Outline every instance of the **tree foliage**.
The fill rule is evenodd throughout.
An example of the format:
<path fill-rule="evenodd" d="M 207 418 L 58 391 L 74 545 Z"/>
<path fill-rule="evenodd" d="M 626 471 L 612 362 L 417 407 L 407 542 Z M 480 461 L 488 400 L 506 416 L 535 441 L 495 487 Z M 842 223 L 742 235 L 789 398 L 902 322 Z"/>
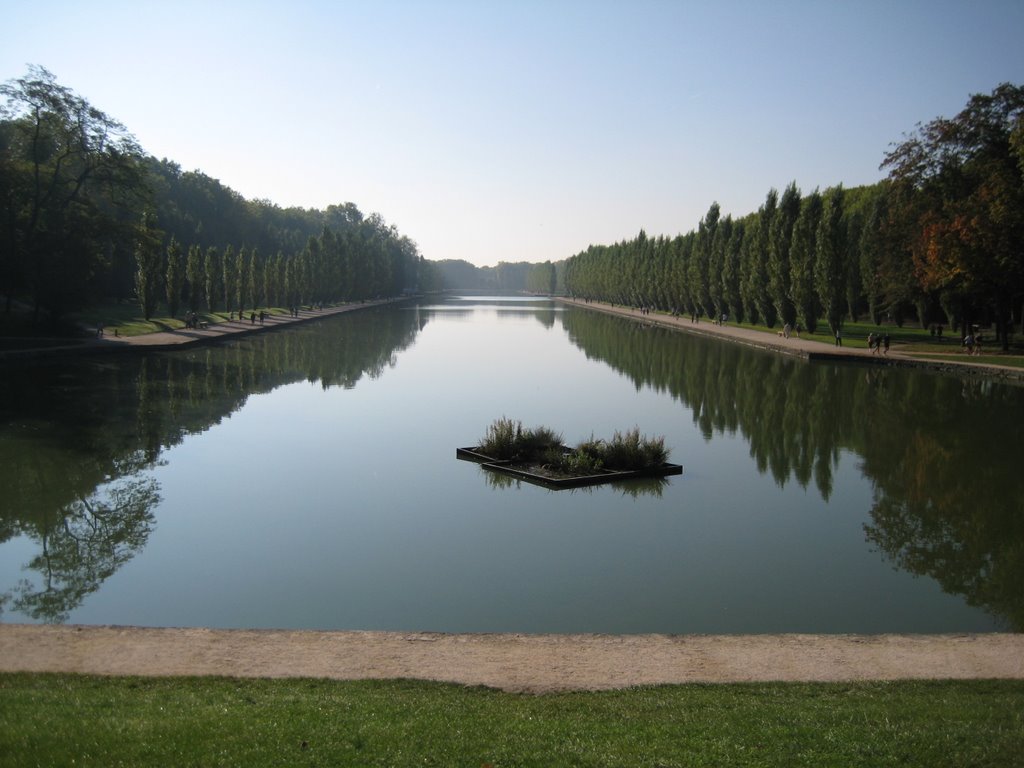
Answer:
<path fill-rule="evenodd" d="M 918 285 L 924 293 L 945 292 L 967 307 L 991 309 L 1000 328 L 1006 330 L 1012 305 L 1019 306 L 1024 290 L 1024 170 L 1021 166 L 1021 126 L 1024 119 L 1024 87 L 1002 84 L 990 94 L 974 94 L 961 112 L 952 119 L 938 118 L 924 125 L 888 153 L 883 164 L 893 186 L 891 221 L 906 245 Z M 907 222 L 906 230 L 895 222 Z"/>
<path fill-rule="evenodd" d="M 6 101 L 2 109 L 0 191 L 5 206 L 3 263 L 0 269 L 8 299 L 15 293 L 26 293 L 36 305 L 56 316 L 82 305 L 97 293 L 106 257 L 115 249 L 130 249 L 144 185 L 138 162 L 140 148 L 125 127 L 61 84 L 43 67 L 30 67 L 26 76 L 0 84 L 0 96 Z"/>
<path fill-rule="evenodd" d="M 163 302 L 172 316 L 184 300 L 190 311 L 221 308 L 237 311 L 261 307 L 272 295 L 280 301 L 328 302 L 397 295 L 416 286 L 422 269 L 416 244 L 377 214 L 364 216 L 355 204 L 332 205 L 325 210 L 283 209 L 268 201 L 249 201 L 200 171 L 184 172 L 175 163 L 146 156 L 126 128 L 56 81 L 47 70 L 32 66 L 26 76 L 0 84 L 0 289 L 9 312 L 14 299 L 28 300 L 52 318 L 95 301 L 134 297 L 149 318 Z"/>
<path fill-rule="evenodd" d="M 846 190 L 841 185 L 802 197 L 794 182 L 780 198 L 773 188 L 757 212 L 733 221 L 729 235 L 715 238 L 715 228 L 724 226 L 716 203 L 694 230 L 671 240 L 646 236 L 605 246 L 593 244 L 565 264 L 566 290 L 578 298 L 651 306 L 663 310 L 713 316 L 722 313 L 772 327 L 778 320 L 815 329 L 822 314 L 834 332 L 846 318 L 867 311 L 875 322 L 900 322 L 911 312 L 925 325 L 941 305 L 965 333 L 975 318 L 994 321 L 1005 346 L 1014 320 L 1024 321 L 1024 88 L 1003 84 L 988 95 L 975 95 L 955 119 L 935 119 L 885 156 L 890 178 L 872 186 Z"/>

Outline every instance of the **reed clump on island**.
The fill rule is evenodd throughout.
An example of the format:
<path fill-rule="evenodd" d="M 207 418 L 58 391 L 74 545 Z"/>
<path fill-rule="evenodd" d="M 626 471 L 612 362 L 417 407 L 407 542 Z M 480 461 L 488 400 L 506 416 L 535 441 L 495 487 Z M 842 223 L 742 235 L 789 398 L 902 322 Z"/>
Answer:
<path fill-rule="evenodd" d="M 592 437 L 571 448 L 563 444 L 561 435 L 548 427 L 524 428 L 520 421 L 503 417 L 496 420 L 488 427 L 485 435 L 474 449 L 464 449 L 490 461 L 505 464 L 528 465 L 533 473 L 553 477 L 571 477 L 596 476 L 605 473 L 636 472 L 667 467 L 668 454 L 663 437 L 651 438 L 641 434 L 637 427 L 622 433 L 617 430 L 609 441 Z"/>

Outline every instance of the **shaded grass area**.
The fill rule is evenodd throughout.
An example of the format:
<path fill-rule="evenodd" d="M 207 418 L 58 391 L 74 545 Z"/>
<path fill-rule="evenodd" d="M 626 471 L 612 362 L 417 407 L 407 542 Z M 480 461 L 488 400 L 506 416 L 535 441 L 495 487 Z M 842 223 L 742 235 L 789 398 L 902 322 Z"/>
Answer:
<path fill-rule="evenodd" d="M 821 766 L 1010 766 L 1024 763 L 1024 681 L 697 685 L 642 688 L 623 691 L 530 696 L 436 683 L 403 681 L 243 680 L 206 678 L 108 678 L 43 674 L 0 674 L 0 765 L 162 766 L 167 765 L 268 765 L 605 766 Z"/>
<path fill-rule="evenodd" d="M 954 352 L 959 349 L 959 339 L 947 329 L 942 341 L 932 336 L 928 329 L 923 329 L 913 324 L 906 324 L 902 327 L 891 324 L 879 325 L 869 322 L 846 320 L 842 328 L 842 342 L 844 346 L 867 348 L 867 337 L 872 333 L 878 335 L 889 333 L 891 344 L 925 344 L 939 350 L 946 349 Z M 805 330 L 799 335 L 803 338 L 815 340 L 825 343 L 834 344 L 834 337 L 827 325 L 822 320 L 819 324 L 815 333 L 809 333 Z M 774 334 L 781 330 L 781 324 L 769 329 L 767 326 L 745 323 L 727 323 L 734 326 L 748 328 Z"/>
<path fill-rule="evenodd" d="M 1003 352 L 991 333 L 986 334 L 986 354 L 968 357 L 962 350 L 959 335 L 946 328 L 943 337 L 933 336 L 929 330 L 909 323 L 901 327 L 889 324 L 880 326 L 866 321 L 845 321 L 842 330 L 842 346 L 864 349 L 868 348 L 868 336 L 872 333 L 878 334 L 889 333 L 891 349 L 916 356 L 928 358 L 934 355 L 962 354 L 964 361 L 980 364 L 1006 365 L 1024 368 L 1024 342 L 1019 335 L 1012 336 L 1008 352 Z M 835 339 L 823 321 L 815 333 L 801 332 L 800 337 L 834 345 Z M 761 325 L 728 321 L 726 325 L 759 331 L 776 336 L 781 329 L 781 324 L 771 328 Z"/>
<path fill-rule="evenodd" d="M 188 312 L 187 308 L 181 309 L 175 319 L 168 316 L 156 316 L 146 321 L 137 303 L 112 303 L 93 307 L 72 317 L 80 325 L 88 329 L 95 329 L 101 321 L 105 328 L 105 333 L 112 335 L 116 332 L 121 336 L 133 336 L 149 333 L 181 329 L 185 327 L 185 318 Z M 211 324 L 221 323 L 229 320 L 229 312 L 198 312 L 200 321 Z M 286 308 L 262 308 L 270 315 L 287 313 Z M 244 316 L 250 316 L 247 311 Z"/>

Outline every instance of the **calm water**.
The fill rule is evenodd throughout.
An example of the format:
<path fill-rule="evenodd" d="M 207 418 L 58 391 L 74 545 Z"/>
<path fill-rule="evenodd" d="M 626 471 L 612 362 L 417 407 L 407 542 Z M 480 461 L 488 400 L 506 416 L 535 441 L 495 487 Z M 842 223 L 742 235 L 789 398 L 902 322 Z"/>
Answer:
<path fill-rule="evenodd" d="M 1024 421 L 1024 388 L 920 373 L 800 362 L 538 301 L 462 298 L 357 313 L 221 346 L 180 353 L 4 368 L 0 382 L 0 593 L 2 620 L 181 626 L 466 631 L 665 633 L 1021 631 L 1024 627 L 1024 483 L 1018 433 Z M 474 444 L 500 415 L 558 429 L 570 443 L 635 427 L 662 436 L 685 474 L 662 482 L 559 492 L 503 480 L 455 457 L 455 447 Z"/>

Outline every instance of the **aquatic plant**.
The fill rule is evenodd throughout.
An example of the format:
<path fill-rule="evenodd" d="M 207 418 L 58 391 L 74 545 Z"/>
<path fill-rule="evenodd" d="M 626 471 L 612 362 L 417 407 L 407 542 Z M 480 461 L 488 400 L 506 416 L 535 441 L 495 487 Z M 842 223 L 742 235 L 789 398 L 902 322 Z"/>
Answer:
<path fill-rule="evenodd" d="M 501 417 L 493 422 L 487 429 L 485 437 L 480 441 L 479 448 L 484 454 L 499 459 L 510 459 L 514 457 L 517 440 L 517 436 L 521 435 L 522 427 L 521 422 L 505 417 Z"/>
<path fill-rule="evenodd" d="M 506 460 L 516 459 L 527 460 L 536 459 L 543 456 L 549 449 L 561 447 L 562 436 L 549 428 L 545 427 L 524 430 L 520 421 L 502 417 L 491 424 L 479 446 L 481 452 L 494 458 Z"/>
<path fill-rule="evenodd" d="M 651 438 L 641 435 L 637 427 L 623 434 L 616 431 L 611 441 L 605 443 L 603 458 L 606 466 L 620 470 L 631 470 L 660 465 L 667 460 L 668 453 L 664 445 L 664 437 Z"/>
<path fill-rule="evenodd" d="M 548 465 L 567 475 L 583 476 L 596 474 L 603 469 L 603 462 L 600 457 L 579 447 L 569 452 L 551 452 L 548 457 Z"/>
<path fill-rule="evenodd" d="M 570 450 L 562 445 L 562 435 L 547 427 L 524 429 L 520 421 L 502 417 L 491 424 L 477 449 L 482 453 L 499 460 L 538 461 L 550 468 L 566 474 L 577 475 L 593 474 L 605 469 L 623 471 L 636 470 L 659 466 L 667 461 L 668 454 L 663 437 L 651 438 L 641 435 L 637 427 L 624 433 L 616 431 L 611 441 L 596 439 L 592 436 Z"/>

